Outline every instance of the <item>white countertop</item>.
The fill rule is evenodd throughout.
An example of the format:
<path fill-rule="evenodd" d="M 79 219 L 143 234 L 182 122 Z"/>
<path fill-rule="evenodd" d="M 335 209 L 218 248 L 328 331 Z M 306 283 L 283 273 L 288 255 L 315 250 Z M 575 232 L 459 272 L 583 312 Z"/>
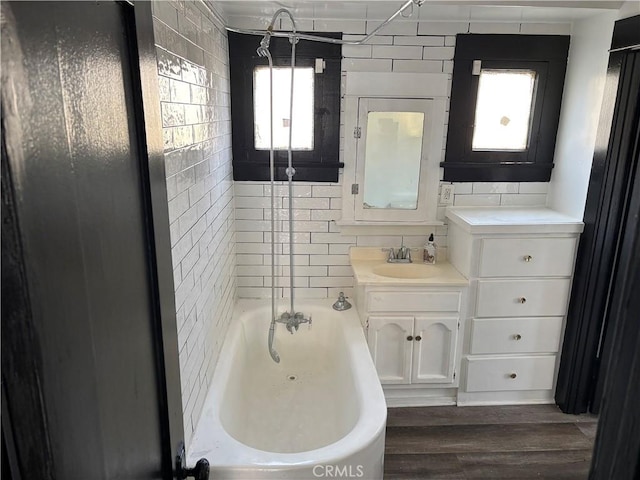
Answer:
<path fill-rule="evenodd" d="M 468 232 L 476 234 L 497 233 L 578 233 L 582 232 L 584 225 L 581 220 L 571 217 L 545 207 L 449 207 L 446 212 L 446 216 L 450 221 Z"/>
<path fill-rule="evenodd" d="M 455 267 L 448 262 L 439 262 L 434 265 L 425 265 L 425 268 L 433 268 L 434 274 L 424 278 L 401 278 L 381 276 L 374 273 L 373 269 L 377 266 L 386 264 L 387 253 L 380 248 L 372 247 L 352 247 L 350 250 L 350 262 L 353 269 L 356 283 L 361 284 L 395 286 L 468 286 L 469 282 Z M 421 262 L 414 262 L 414 264 L 421 264 Z"/>

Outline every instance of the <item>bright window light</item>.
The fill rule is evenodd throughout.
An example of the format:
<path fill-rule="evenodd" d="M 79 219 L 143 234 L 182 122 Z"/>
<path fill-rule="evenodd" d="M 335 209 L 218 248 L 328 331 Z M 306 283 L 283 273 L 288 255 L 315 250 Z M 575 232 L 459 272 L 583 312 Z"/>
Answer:
<path fill-rule="evenodd" d="M 535 71 L 521 70 L 483 70 L 480 74 L 476 107 L 472 147 L 473 151 L 484 150 L 491 150 L 522 151 L 527 149 L 529 144 L 529 135 L 536 76 Z"/>
<path fill-rule="evenodd" d="M 296 67 L 294 77 L 294 95 L 292 145 L 293 150 L 314 150 L 314 69 L 310 67 Z M 289 117 L 291 68 L 287 67 L 273 67 L 273 120 L 274 130 L 273 135 L 274 149 L 283 150 L 288 149 L 290 121 Z M 270 109 L 269 86 L 270 76 L 268 67 L 257 67 L 254 71 L 254 128 L 255 148 L 259 150 L 268 150 L 270 146 Z"/>

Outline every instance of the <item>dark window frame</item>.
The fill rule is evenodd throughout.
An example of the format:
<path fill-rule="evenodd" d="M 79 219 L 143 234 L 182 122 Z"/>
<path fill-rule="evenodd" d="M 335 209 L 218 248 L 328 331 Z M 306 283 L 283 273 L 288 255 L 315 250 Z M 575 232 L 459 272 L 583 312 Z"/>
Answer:
<path fill-rule="evenodd" d="M 341 45 L 300 40 L 296 46 L 296 67 L 315 67 L 315 58 L 321 58 L 326 62 L 323 74 L 314 74 L 314 149 L 310 151 L 293 150 L 294 181 L 338 182 L 339 169 L 345 165 L 339 161 L 340 139 L 340 115 Z M 269 150 L 255 150 L 253 104 L 253 87 L 254 69 L 259 66 L 268 66 L 268 60 L 257 55 L 256 50 L 262 37 L 229 32 L 233 166 L 234 181 L 266 181 L 270 179 Z M 274 67 L 291 66 L 291 45 L 288 38 L 273 37 L 270 44 Z M 275 150 L 275 179 L 279 181 L 286 180 L 287 150 Z M 341 38 L 341 34 L 322 34 L 331 38 Z"/>
<path fill-rule="evenodd" d="M 564 84 L 570 37 L 557 35 L 458 34 L 456 40 L 450 110 L 445 159 L 442 163 L 445 181 L 493 181 L 546 182 L 550 180 Z M 514 69 L 533 70 L 537 74 L 528 149 L 521 151 L 485 150 L 473 151 L 472 146 L 473 130 L 479 80 L 479 75 L 472 75 L 473 60 L 481 60 L 483 69 Z"/>

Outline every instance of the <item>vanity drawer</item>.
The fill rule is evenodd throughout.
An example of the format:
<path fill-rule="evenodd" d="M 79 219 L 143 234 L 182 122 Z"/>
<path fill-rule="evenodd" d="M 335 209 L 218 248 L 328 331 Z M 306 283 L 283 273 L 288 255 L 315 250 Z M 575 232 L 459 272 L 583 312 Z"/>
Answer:
<path fill-rule="evenodd" d="M 471 392 L 500 391 L 529 390 L 548 390 L 553 387 L 553 383 L 556 359 L 556 355 L 548 355 L 544 356 L 513 357 L 503 358 L 467 358 L 467 372 L 466 391 Z"/>
<path fill-rule="evenodd" d="M 458 291 L 429 291 L 383 292 L 370 292 L 368 295 L 368 302 L 367 310 L 370 312 L 382 312 L 386 311 L 399 312 L 458 312 L 460 308 L 460 299 L 461 293 Z"/>
<path fill-rule="evenodd" d="M 560 340 L 563 317 L 539 317 L 537 318 L 479 319 L 472 319 L 472 327 L 470 353 L 475 354 L 540 353 L 554 353 L 558 351 Z"/>
<path fill-rule="evenodd" d="M 478 277 L 547 276 L 572 276 L 576 238 L 570 238 L 490 238 L 482 240 Z"/>
<path fill-rule="evenodd" d="M 564 316 L 566 312 L 570 283 L 570 279 L 559 279 L 505 280 L 478 280 L 477 284 L 476 317 L 514 317 L 537 316 Z"/>

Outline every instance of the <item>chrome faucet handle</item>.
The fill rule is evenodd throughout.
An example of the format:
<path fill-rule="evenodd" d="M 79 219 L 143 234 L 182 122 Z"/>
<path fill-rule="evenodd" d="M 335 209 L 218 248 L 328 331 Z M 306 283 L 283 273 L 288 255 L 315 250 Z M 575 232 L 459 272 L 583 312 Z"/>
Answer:
<path fill-rule="evenodd" d="M 391 260 L 396 259 L 396 255 L 394 249 L 392 248 L 382 248 L 382 251 L 387 252 L 388 252 L 388 260 Z"/>

